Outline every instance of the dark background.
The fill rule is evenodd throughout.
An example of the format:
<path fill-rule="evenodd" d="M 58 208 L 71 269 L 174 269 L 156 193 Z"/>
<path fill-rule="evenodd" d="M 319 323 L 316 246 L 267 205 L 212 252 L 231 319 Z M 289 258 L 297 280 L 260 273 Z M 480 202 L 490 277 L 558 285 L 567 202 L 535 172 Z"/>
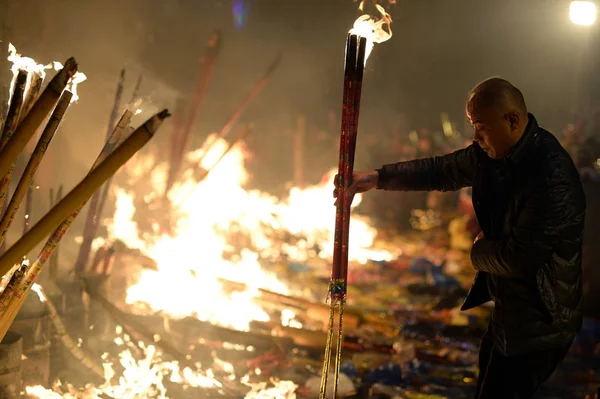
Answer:
<path fill-rule="evenodd" d="M 330 123 L 330 112 L 334 112 L 336 127 L 341 99 L 342 70 L 345 35 L 359 13 L 353 0 L 247 0 L 248 18 L 243 29 L 235 29 L 231 1 L 197 0 L 46 0 L 0 0 L 2 52 L 11 41 L 20 53 L 44 63 L 75 56 L 88 79 L 79 88 L 81 100 L 70 109 L 62 130 L 51 146 L 55 172 L 49 185 L 64 183 L 69 189 L 88 169 L 103 142 L 120 68 L 127 68 L 126 100 L 141 73 L 143 77 L 144 112 L 138 122 L 160 107 L 174 108 L 177 98 L 193 95 L 200 62 L 210 32 L 217 28 L 223 31 L 223 46 L 196 131 L 198 138 L 218 129 L 255 80 L 280 52 L 284 61 L 259 97 L 246 109 L 242 122 L 254 121 L 256 125 L 251 144 L 262 157 L 255 184 L 282 184 L 291 179 L 290 134 L 298 115 L 304 115 L 308 125 L 326 128 Z M 529 106 L 542 125 L 556 132 L 568 123 L 575 122 L 579 113 L 589 116 L 596 108 L 599 41 L 598 29 L 573 25 L 568 19 L 569 1 L 549 0 L 398 0 L 394 6 L 382 1 L 393 17 L 393 39 L 376 47 L 368 63 L 364 85 L 360 130 L 384 139 L 393 128 L 405 132 L 422 127 L 440 131 L 439 114 L 446 111 L 459 128 L 464 128 L 463 107 L 468 91 L 482 79 L 499 74 L 523 90 Z M 369 159 L 363 167 L 376 167 L 390 159 Z M 324 172 L 319 163 L 314 174 Z M 169 136 L 168 125 L 160 135 Z"/>

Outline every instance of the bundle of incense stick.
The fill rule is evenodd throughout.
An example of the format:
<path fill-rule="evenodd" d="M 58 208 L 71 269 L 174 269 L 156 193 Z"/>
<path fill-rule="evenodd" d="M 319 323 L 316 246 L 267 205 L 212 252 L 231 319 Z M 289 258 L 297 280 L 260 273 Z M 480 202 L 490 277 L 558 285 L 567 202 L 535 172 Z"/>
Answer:
<path fill-rule="evenodd" d="M 349 192 L 352 181 L 362 85 L 367 39 L 350 33 L 347 38 L 344 77 L 342 115 L 338 172 L 336 184 L 338 190 L 337 195 L 332 272 L 329 288 L 330 302 L 330 313 L 320 391 L 320 398 L 325 398 L 327 390 L 327 385 L 333 347 L 335 313 L 338 309 L 337 340 L 335 351 L 336 357 L 333 387 L 333 398 L 337 397 L 342 348 L 343 344 L 343 312 L 346 298 L 348 263 L 348 248 L 351 204 L 353 199 Z"/>
<path fill-rule="evenodd" d="M 65 62 L 65 66 L 54 76 L 33 106 L 16 128 L 4 147 L 0 151 L 0 176 L 5 176 L 10 170 L 12 165 L 43 122 L 55 106 L 63 92 L 69 80 L 74 76 L 77 71 L 77 64 L 74 58 L 70 58 Z"/>
<path fill-rule="evenodd" d="M 0 339 L 3 338 L 25 300 L 32 285 L 36 280 L 45 264 L 79 212 L 95 191 L 126 162 L 151 139 L 162 123 L 169 115 L 168 111 L 164 110 L 151 118 L 120 143 L 120 140 L 112 140 L 105 146 L 94 166 L 88 175 L 19 240 L 0 258 L 0 274 L 5 274 L 44 238 L 51 235 L 34 263 L 26 269 L 23 276 L 17 280 L 13 286 L 3 292 L 0 298 Z"/>
<path fill-rule="evenodd" d="M 52 139 L 59 126 L 72 98 L 72 93 L 66 90 L 62 95 L 47 124 L 34 150 L 14 192 L 6 210 L 0 222 L 0 244 L 4 242 L 6 235 L 25 196 L 29 191 L 33 178 Z M 25 213 L 29 214 L 30 210 Z"/>

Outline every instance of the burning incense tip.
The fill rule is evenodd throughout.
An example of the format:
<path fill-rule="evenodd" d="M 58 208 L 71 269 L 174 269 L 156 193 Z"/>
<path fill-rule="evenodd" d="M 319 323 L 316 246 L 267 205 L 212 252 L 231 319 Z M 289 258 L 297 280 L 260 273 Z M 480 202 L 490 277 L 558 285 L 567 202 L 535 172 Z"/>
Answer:
<path fill-rule="evenodd" d="M 64 66 L 57 62 L 54 62 L 54 67 L 60 66 L 60 69 L 65 71 L 65 77 L 68 77 L 67 80 L 73 78 L 76 74 L 78 69 L 78 65 L 75 59 L 76 58 L 71 57 L 65 62 Z"/>
<path fill-rule="evenodd" d="M 392 37 L 391 24 L 392 20 L 390 16 L 381 5 L 377 4 L 375 6 L 377 10 L 381 15 L 380 19 L 376 20 L 370 15 L 366 14 L 359 17 L 354 23 L 353 27 L 349 33 L 358 35 L 367 39 L 367 44 L 365 56 L 365 64 L 373 48 L 375 43 L 382 43 L 388 40 Z"/>
<path fill-rule="evenodd" d="M 75 59 L 72 57 L 66 61 L 64 66 L 60 62 L 54 61 L 53 64 L 54 69 L 60 73 L 64 71 L 66 78 L 68 75 L 66 86 L 66 90 L 72 91 L 73 96 L 70 103 L 76 102 L 79 98 L 77 92 L 77 88 L 78 84 L 88 79 L 84 73 L 78 71 L 78 65 Z"/>

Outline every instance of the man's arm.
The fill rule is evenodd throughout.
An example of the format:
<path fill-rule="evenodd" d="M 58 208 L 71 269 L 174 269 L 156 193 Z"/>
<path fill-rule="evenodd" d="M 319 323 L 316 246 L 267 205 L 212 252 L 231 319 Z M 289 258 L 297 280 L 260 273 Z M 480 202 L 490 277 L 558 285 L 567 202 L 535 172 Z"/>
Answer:
<path fill-rule="evenodd" d="M 561 230 L 570 225 L 577 224 L 577 220 L 582 218 L 585 200 L 581 196 L 579 186 L 570 181 L 573 177 L 558 164 L 555 169 L 550 172 L 551 176 L 546 177 L 542 176 L 525 201 L 523 208 L 519 214 L 509 237 L 504 239 L 493 239 L 483 238 L 476 241 L 471 251 L 471 260 L 475 269 L 495 275 L 507 277 L 525 277 L 534 275 L 536 271 L 549 261 L 561 240 Z"/>
<path fill-rule="evenodd" d="M 475 144 L 442 157 L 434 157 L 386 165 L 377 170 L 378 174 L 378 189 L 400 191 L 454 191 L 472 185 L 474 173 L 477 162 Z"/>

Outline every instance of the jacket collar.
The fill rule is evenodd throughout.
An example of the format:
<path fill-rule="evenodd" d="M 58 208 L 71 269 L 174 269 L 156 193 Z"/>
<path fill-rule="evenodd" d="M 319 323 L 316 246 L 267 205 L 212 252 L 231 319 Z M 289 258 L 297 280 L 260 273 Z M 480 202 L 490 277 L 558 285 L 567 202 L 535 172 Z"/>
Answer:
<path fill-rule="evenodd" d="M 532 113 L 528 113 L 528 123 L 523 134 L 519 140 L 515 145 L 509 154 L 505 159 L 507 163 L 514 165 L 519 163 L 522 161 L 529 151 L 532 143 L 537 135 L 539 131 L 539 127 L 535 118 Z"/>

